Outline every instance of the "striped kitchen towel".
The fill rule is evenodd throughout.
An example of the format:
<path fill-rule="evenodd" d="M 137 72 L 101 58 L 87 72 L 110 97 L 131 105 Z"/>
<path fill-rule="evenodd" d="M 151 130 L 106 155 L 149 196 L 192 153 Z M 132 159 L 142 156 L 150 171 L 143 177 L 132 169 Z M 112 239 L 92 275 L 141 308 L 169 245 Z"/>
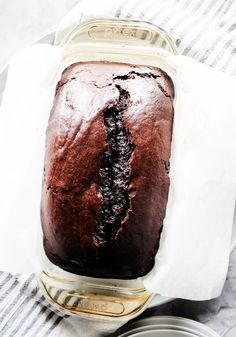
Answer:
<path fill-rule="evenodd" d="M 135 0 L 111 1 L 111 14 L 116 17 L 129 18 L 133 17 L 152 22 L 163 28 L 172 35 L 176 42 L 179 53 L 192 57 L 201 62 L 236 76 L 236 0 L 230 0 L 158 0 L 147 0 L 143 1 Z M 6 272 L 0 272 L 0 337 L 44 337 L 48 336 L 65 337 L 76 337 L 97 336 L 97 331 L 103 327 L 96 323 L 96 328 L 92 323 L 63 315 L 58 312 L 47 303 L 38 287 L 35 275 L 12 275 Z M 202 303 L 202 312 L 197 318 L 211 326 L 214 319 L 213 313 L 217 313 L 217 319 L 220 323 L 220 307 L 227 307 L 226 299 L 231 298 L 230 307 L 235 309 L 227 309 L 232 320 L 224 320 L 222 324 L 218 323 L 217 329 L 221 336 L 233 336 L 232 332 L 236 321 L 236 298 L 233 299 L 233 289 L 232 282 L 236 277 L 236 249 L 232 254 L 228 278 L 222 295 L 220 299 Z M 162 312 L 166 314 L 177 314 L 173 305 Z M 80 13 L 79 21 L 86 19 L 86 11 Z M 190 317 L 190 313 L 182 311 L 182 316 Z M 194 303 L 192 307 L 194 317 Z M 182 305 L 187 304 L 183 300 Z"/>

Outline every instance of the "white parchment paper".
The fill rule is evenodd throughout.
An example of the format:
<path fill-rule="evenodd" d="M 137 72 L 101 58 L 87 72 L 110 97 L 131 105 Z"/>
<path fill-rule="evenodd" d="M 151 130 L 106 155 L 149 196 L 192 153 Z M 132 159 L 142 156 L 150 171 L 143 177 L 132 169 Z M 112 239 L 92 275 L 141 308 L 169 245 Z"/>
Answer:
<path fill-rule="evenodd" d="M 170 65 L 176 69 L 175 87 L 176 91 L 175 110 L 170 174 L 171 182 L 166 216 L 159 250 L 156 257 L 155 267 L 144 279 L 145 286 L 154 292 L 169 297 L 178 297 L 199 300 L 212 298 L 219 295 L 225 280 L 228 265 L 236 190 L 236 102 L 234 98 L 236 79 L 218 72 L 184 56 L 170 56 L 168 61 Z M 15 272 L 38 272 L 49 264 L 42 248 L 42 238 L 40 226 L 40 202 L 46 127 L 54 97 L 55 87 L 60 77 L 61 48 L 47 45 L 35 45 L 21 51 L 12 59 L 0 114 L 0 153 L 1 157 L 0 174 L 0 208 L 0 269 Z"/>
<path fill-rule="evenodd" d="M 171 182 L 167 207 L 160 247 L 156 257 L 155 267 L 145 280 L 145 286 L 149 289 L 167 296 L 201 300 L 217 297 L 221 292 L 226 276 L 228 265 L 236 192 L 236 102 L 234 96 L 236 85 L 236 79 L 224 74 L 184 56 L 174 56 L 169 59 L 170 64 L 176 67 L 177 74 L 175 85 L 176 93 L 174 125 L 170 169 L 170 178 Z"/>
<path fill-rule="evenodd" d="M 41 239 L 40 210 L 41 187 L 42 183 L 45 140 L 45 133 L 50 111 L 53 101 L 56 84 L 60 76 L 58 72 L 61 58 L 61 52 L 60 48 L 47 45 L 35 45 L 18 52 L 10 62 L 6 87 L 3 97 L 0 113 L 0 154 L 1 158 L 0 173 L 0 270 L 15 272 L 39 272 L 42 266 L 41 261 L 44 257 Z"/>

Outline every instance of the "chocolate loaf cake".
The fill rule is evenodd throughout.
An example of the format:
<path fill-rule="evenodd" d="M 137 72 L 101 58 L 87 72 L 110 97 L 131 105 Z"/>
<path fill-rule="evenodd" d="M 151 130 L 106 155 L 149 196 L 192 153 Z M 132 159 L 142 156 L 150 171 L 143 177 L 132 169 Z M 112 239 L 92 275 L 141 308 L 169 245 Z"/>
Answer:
<path fill-rule="evenodd" d="M 73 64 L 64 71 L 57 87 L 46 136 L 46 148 L 44 177 L 42 193 L 41 215 L 44 238 L 44 249 L 51 262 L 65 270 L 80 275 L 105 278 L 132 279 L 145 275 L 152 269 L 157 250 L 168 198 L 169 180 L 168 173 L 172 131 L 174 90 L 172 81 L 168 75 L 159 68 L 108 62 L 85 62 Z"/>

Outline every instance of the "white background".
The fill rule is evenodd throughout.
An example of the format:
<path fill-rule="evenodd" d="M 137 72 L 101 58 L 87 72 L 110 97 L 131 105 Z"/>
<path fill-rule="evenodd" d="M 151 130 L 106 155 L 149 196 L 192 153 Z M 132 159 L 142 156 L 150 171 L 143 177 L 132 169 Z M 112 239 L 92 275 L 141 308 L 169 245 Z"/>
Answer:
<path fill-rule="evenodd" d="M 8 61 L 10 56 L 18 49 L 27 45 L 53 30 L 54 30 L 60 20 L 79 0 L 0 0 L 0 70 Z M 216 300 L 203 303 L 192 302 L 183 300 L 175 301 L 175 306 L 171 302 L 170 307 L 158 308 L 152 314 L 176 314 L 193 318 L 206 323 L 217 331 L 224 331 L 226 337 L 236 337 L 235 325 L 236 319 L 236 275 L 235 271 L 236 261 L 236 254 L 232 255 L 228 278 L 221 298 Z"/>
<path fill-rule="evenodd" d="M 0 70 L 5 65 L 16 50 L 25 46 L 38 39 L 49 32 L 53 31 L 61 19 L 79 0 L 4 0 L 0 0 Z"/>

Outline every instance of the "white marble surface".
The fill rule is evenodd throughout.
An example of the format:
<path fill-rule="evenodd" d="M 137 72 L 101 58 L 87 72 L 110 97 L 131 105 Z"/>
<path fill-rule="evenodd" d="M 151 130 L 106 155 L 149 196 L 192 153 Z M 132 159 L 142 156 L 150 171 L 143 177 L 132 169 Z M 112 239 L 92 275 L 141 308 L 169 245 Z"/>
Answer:
<path fill-rule="evenodd" d="M 76 4 L 79 0 L 23 0 L 19 1 L 5 0 L 0 0 L 0 43 L 1 47 L 0 58 L 0 69 L 6 64 L 10 57 L 16 50 L 38 39 L 45 34 L 52 31 L 66 12 Z M 211 327 L 223 337 L 236 337 L 236 249 L 231 257 L 231 259 L 228 276 L 222 296 L 216 300 L 201 302 L 194 302 L 183 300 L 176 300 L 168 304 L 158 308 L 150 309 L 143 316 L 161 314 L 174 315 L 192 318 L 202 322 Z"/>

